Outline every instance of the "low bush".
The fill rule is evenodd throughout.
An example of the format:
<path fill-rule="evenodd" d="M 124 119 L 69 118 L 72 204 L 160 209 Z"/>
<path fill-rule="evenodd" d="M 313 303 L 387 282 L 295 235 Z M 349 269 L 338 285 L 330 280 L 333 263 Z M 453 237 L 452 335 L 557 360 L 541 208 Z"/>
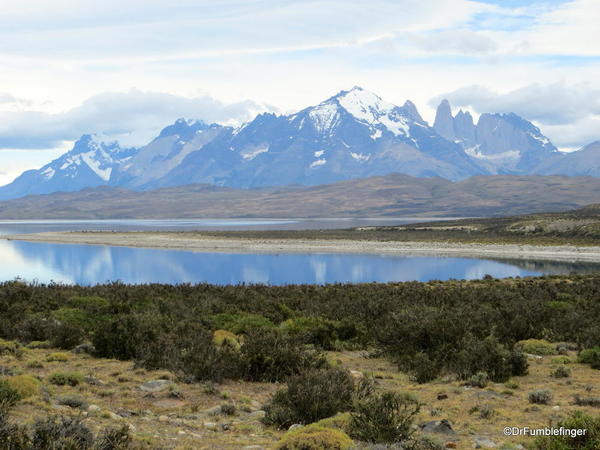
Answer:
<path fill-rule="evenodd" d="M 543 390 L 538 390 L 529 392 L 528 397 L 528 402 L 535 404 L 549 404 L 553 397 L 551 391 L 546 389 L 541 389 Z"/>
<path fill-rule="evenodd" d="M 48 377 L 48 381 L 52 384 L 62 386 L 67 385 L 72 386 L 76 386 L 83 382 L 84 378 L 84 375 L 78 372 L 55 372 Z"/>
<path fill-rule="evenodd" d="M 314 368 L 323 368 L 327 366 L 326 358 L 319 352 L 308 348 L 295 337 L 286 335 L 276 330 L 255 330 L 247 335 L 240 350 L 241 366 L 241 377 L 249 381 L 257 381 L 272 382 L 281 381 L 292 375 Z"/>
<path fill-rule="evenodd" d="M 20 359 L 23 355 L 24 351 L 22 346 L 19 342 L 15 341 L 8 341 L 0 338 L 0 356 L 4 355 L 8 355 L 13 356 Z"/>
<path fill-rule="evenodd" d="M 27 348 L 34 349 L 47 349 L 51 348 L 51 342 L 47 340 L 43 340 L 45 341 L 32 341 L 27 344 Z"/>
<path fill-rule="evenodd" d="M 583 406 L 600 407 L 600 398 L 598 397 L 581 397 L 581 396 L 577 394 L 575 395 L 574 396 L 574 403 L 579 406 Z"/>
<path fill-rule="evenodd" d="M 10 408 L 18 403 L 22 398 L 21 394 L 14 388 L 4 379 L 0 379 L 0 414 L 4 413 L 6 409 Z"/>
<path fill-rule="evenodd" d="M 65 362 L 69 360 L 71 358 L 68 354 L 60 352 L 55 352 L 57 353 L 51 353 L 47 355 L 46 360 L 48 362 Z"/>
<path fill-rule="evenodd" d="M 54 321 L 50 328 L 50 340 L 52 347 L 68 350 L 72 349 L 83 342 L 86 337 L 86 333 L 84 329 L 77 325 L 71 323 Z"/>
<path fill-rule="evenodd" d="M 5 450 L 30 450 L 29 442 L 30 442 L 26 427 L 9 422 L 7 412 L 2 407 L 0 402 L 0 449 Z M 1 393 L 1 386 L 0 391 Z"/>
<path fill-rule="evenodd" d="M 316 369 L 292 376 L 288 379 L 285 388 L 276 392 L 269 403 L 265 408 L 266 415 L 264 420 L 266 424 L 277 426 L 281 428 L 286 428 L 293 424 L 308 424 L 334 415 L 339 412 L 348 411 L 351 407 L 355 386 L 352 378 L 347 371 L 338 369 Z"/>
<path fill-rule="evenodd" d="M 555 378 L 567 378 L 571 376 L 571 370 L 568 368 L 564 366 L 559 366 L 553 371 L 551 375 Z"/>
<path fill-rule="evenodd" d="M 420 409 L 420 404 L 415 398 L 409 395 L 392 392 L 383 393 L 370 395 L 356 400 L 351 416 L 349 427 L 350 436 L 361 441 L 377 443 L 385 443 L 400 442 L 410 439 L 413 432 L 413 422 Z"/>
<path fill-rule="evenodd" d="M 556 346 L 545 340 L 539 339 L 528 339 L 517 342 L 517 347 L 521 349 L 525 353 L 541 356 L 553 355 L 557 354 Z"/>
<path fill-rule="evenodd" d="M 486 372 L 479 372 L 469 378 L 465 384 L 468 386 L 481 388 L 485 388 L 487 386 L 488 382 L 488 376 Z"/>
<path fill-rule="evenodd" d="M 40 394 L 41 383 L 39 380 L 29 375 L 14 375 L 5 379 L 9 386 L 18 391 L 21 397 L 24 398 Z"/>
<path fill-rule="evenodd" d="M 276 447 L 279 450 L 344 450 L 349 449 L 353 446 L 353 442 L 348 435 L 339 429 L 327 428 L 316 424 L 312 424 L 286 433 L 278 443 Z"/>
<path fill-rule="evenodd" d="M 426 383 L 432 381 L 439 376 L 441 370 L 438 363 L 430 359 L 430 358 L 425 352 L 418 352 L 411 358 L 406 359 L 400 363 L 400 368 L 405 370 L 411 373 L 413 379 L 418 383 Z"/>
<path fill-rule="evenodd" d="M 223 313 L 212 316 L 212 321 L 214 324 L 214 328 L 226 330 L 236 334 L 234 335 L 244 334 L 257 329 L 274 328 L 275 324 L 269 319 L 260 315 L 242 312 L 237 313 Z"/>
<path fill-rule="evenodd" d="M 297 317 L 289 319 L 280 324 L 280 328 L 290 334 L 301 338 L 305 342 L 326 350 L 337 350 L 340 342 L 348 341 L 359 338 L 361 332 L 353 323 L 331 320 L 320 317 L 308 316 L 310 317 Z"/>
<path fill-rule="evenodd" d="M 585 434 L 578 436 L 556 436 L 540 437 L 535 440 L 531 448 L 535 450 L 569 450 L 573 449 L 584 450 L 596 450 L 600 448 L 600 416 L 593 417 L 580 412 L 575 412 L 572 416 L 565 420 L 558 423 L 556 426 L 558 428 L 562 427 L 566 429 L 586 429 Z"/>
<path fill-rule="evenodd" d="M 553 357 L 550 362 L 553 364 L 570 364 L 574 361 L 573 360 L 571 357 L 563 355 L 561 355 L 559 356 Z"/>
<path fill-rule="evenodd" d="M 235 350 L 239 350 L 241 346 L 238 337 L 233 333 L 229 331 L 225 330 L 216 330 L 213 334 L 213 344 L 220 348 L 225 346 L 229 346 L 230 348 Z"/>
<path fill-rule="evenodd" d="M 578 360 L 580 363 L 589 364 L 592 368 L 596 369 L 600 369 L 600 347 L 595 347 L 591 348 L 585 349 L 579 353 Z"/>

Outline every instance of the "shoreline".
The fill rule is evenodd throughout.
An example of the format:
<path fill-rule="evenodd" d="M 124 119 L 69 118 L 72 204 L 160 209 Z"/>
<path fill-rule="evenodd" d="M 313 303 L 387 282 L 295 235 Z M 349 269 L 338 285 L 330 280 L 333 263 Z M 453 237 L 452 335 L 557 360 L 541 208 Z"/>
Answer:
<path fill-rule="evenodd" d="M 323 253 L 376 254 L 420 256 L 472 257 L 477 258 L 539 260 L 600 263 L 600 246 L 582 247 L 562 245 L 550 246 L 506 244 L 473 244 L 417 241 L 411 242 L 334 239 L 324 240 L 302 239 L 223 238 L 219 238 L 196 233 L 152 232 L 45 232 L 43 233 L 0 236 L 1 239 L 44 243 L 98 245 L 186 251 L 201 253 Z"/>

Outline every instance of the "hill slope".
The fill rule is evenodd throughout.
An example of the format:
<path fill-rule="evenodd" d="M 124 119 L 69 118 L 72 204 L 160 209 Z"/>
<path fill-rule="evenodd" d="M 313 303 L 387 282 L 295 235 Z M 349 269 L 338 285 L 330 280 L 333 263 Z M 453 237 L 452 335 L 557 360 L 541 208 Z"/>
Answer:
<path fill-rule="evenodd" d="M 193 185 L 173 187 L 141 192 L 109 187 L 90 188 L 80 191 L 27 197 L 0 203 L 0 219 L 97 219 L 124 218 L 291 217 L 343 217 L 360 216 L 365 217 L 415 215 L 432 217 L 455 216 L 492 216 L 549 211 L 563 211 L 600 202 L 600 179 L 589 177 L 539 176 L 480 176 L 457 182 L 452 182 L 439 178 L 417 178 L 405 175 L 394 174 L 385 176 L 353 180 L 312 187 L 292 187 L 245 190 L 205 185 Z"/>

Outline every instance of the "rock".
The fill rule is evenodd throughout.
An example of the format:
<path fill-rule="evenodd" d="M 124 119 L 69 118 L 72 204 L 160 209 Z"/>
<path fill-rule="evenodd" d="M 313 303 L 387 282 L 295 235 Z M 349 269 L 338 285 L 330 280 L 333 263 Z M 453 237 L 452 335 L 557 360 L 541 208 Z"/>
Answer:
<path fill-rule="evenodd" d="M 149 416 L 149 417 L 154 415 L 152 411 L 148 409 L 146 409 L 142 411 L 142 415 L 145 416 Z"/>
<path fill-rule="evenodd" d="M 188 434 L 183 430 L 178 430 L 178 434 L 181 435 L 183 435 Z"/>
<path fill-rule="evenodd" d="M 475 437 L 474 440 L 473 448 L 479 449 L 480 448 L 493 448 L 498 447 L 496 443 L 490 439 L 486 437 Z"/>
<path fill-rule="evenodd" d="M 119 421 L 123 420 L 123 417 L 111 411 L 109 411 L 108 414 L 110 418 L 110 419 Z"/>
<path fill-rule="evenodd" d="M 560 406 L 556 405 L 557 406 L 553 406 L 552 409 L 553 410 L 557 411 L 561 409 Z"/>
<path fill-rule="evenodd" d="M 130 432 L 134 433 L 136 431 L 136 427 L 135 426 L 131 424 L 127 424 L 128 427 Z"/>
<path fill-rule="evenodd" d="M 221 424 L 221 429 L 224 431 L 230 431 L 232 427 L 233 426 L 229 423 L 225 423 Z"/>
<path fill-rule="evenodd" d="M 421 430 L 426 433 L 434 433 L 451 435 L 455 434 L 455 432 L 450 424 L 448 420 L 444 419 L 439 421 L 433 421 L 427 422 L 421 425 Z"/>
<path fill-rule="evenodd" d="M 100 379 L 96 378 L 92 376 L 88 376 L 84 378 L 84 381 L 89 384 L 95 386 L 105 386 L 106 384 L 105 382 Z"/>
<path fill-rule="evenodd" d="M 96 413 L 100 411 L 101 409 L 100 407 L 94 404 L 92 404 L 88 406 L 87 411 L 89 413 Z"/>
<path fill-rule="evenodd" d="M 204 422 L 203 426 L 205 427 L 203 428 L 213 431 L 218 431 L 219 429 L 219 427 L 217 423 L 211 422 Z"/>
<path fill-rule="evenodd" d="M 158 421 L 164 423 L 164 422 L 168 422 L 169 420 L 169 418 L 165 415 L 160 415 L 158 419 Z"/>
<path fill-rule="evenodd" d="M 249 417 L 258 420 L 263 418 L 266 416 L 266 412 L 263 410 L 258 410 L 249 414 Z"/>
<path fill-rule="evenodd" d="M 354 380 L 356 381 L 360 381 L 364 379 L 364 375 L 362 372 L 355 370 L 349 370 L 349 373 Z"/>
<path fill-rule="evenodd" d="M 206 415 L 213 416 L 220 415 L 221 413 L 221 405 L 217 405 L 217 406 L 212 407 L 202 411 L 202 413 Z"/>
<path fill-rule="evenodd" d="M 159 379 L 161 380 L 154 380 L 146 382 L 138 387 L 143 391 L 152 393 L 159 392 L 166 390 L 173 383 L 168 380 Z"/>
<path fill-rule="evenodd" d="M 86 343 L 76 346 L 72 351 L 73 353 L 78 354 L 87 353 L 85 354 L 91 354 L 95 353 L 95 347 L 90 343 Z"/>
<path fill-rule="evenodd" d="M 458 448 L 456 443 L 454 442 L 446 442 L 444 445 L 445 448 Z"/>
<path fill-rule="evenodd" d="M 135 414 L 130 411 L 122 409 L 120 409 L 115 412 L 118 414 L 118 415 L 124 418 L 128 418 Z"/>
<path fill-rule="evenodd" d="M 291 425 L 288 429 L 288 431 L 292 431 L 296 429 L 302 428 L 305 425 L 299 424 L 295 424 Z"/>
<path fill-rule="evenodd" d="M 448 399 L 448 395 L 444 393 L 439 393 L 437 396 L 437 400 L 443 400 Z"/>

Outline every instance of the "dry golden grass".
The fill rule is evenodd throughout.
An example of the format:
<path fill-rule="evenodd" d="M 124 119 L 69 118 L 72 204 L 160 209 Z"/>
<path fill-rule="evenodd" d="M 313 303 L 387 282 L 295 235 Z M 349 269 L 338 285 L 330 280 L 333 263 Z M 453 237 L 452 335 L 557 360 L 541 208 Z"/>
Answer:
<path fill-rule="evenodd" d="M 19 423 L 32 423 L 37 419 L 51 414 L 84 415 L 86 424 L 95 431 L 124 423 L 131 425 L 136 442 L 141 448 L 238 449 L 251 444 L 271 449 L 284 433 L 264 426 L 252 412 L 257 411 L 280 386 L 272 383 L 227 382 L 216 386 L 213 392 L 204 384 L 186 384 L 176 381 L 174 375 L 166 371 L 151 371 L 135 368 L 132 362 L 95 358 L 70 352 L 68 361 L 47 361 L 48 355 L 57 350 L 47 349 L 28 349 L 20 359 L 10 355 L 0 356 L 0 366 L 19 374 L 31 375 L 43 381 L 40 394 L 26 398 L 13 409 L 11 417 Z M 498 443 L 527 443 L 527 438 L 507 438 L 502 435 L 504 426 L 545 426 L 567 416 L 576 409 L 595 415 L 600 411 L 591 407 L 580 407 L 573 404 L 573 395 L 600 396 L 600 372 L 580 364 L 568 364 L 572 374 L 570 378 L 555 378 L 550 375 L 559 364 L 551 362 L 555 355 L 530 359 L 530 374 L 523 377 L 515 377 L 510 381 L 519 385 L 490 383 L 485 389 L 467 388 L 458 380 L 444 379 L 426 384 L 417 384 L 401 373 L 390 362 L 380 358 L 366 358 L 364 352 L 328 352 L 329 361 L 339 366 L 374 376 L 380 389 L 412 392 L 424 405 L 418 419 L 418 423 L 433 420 L 448 419 L 457 433 L 450 437 L 439 436 L 441 442 L 454 441 L 459 448 L 472 448 L 474 436 L 486 436 Z M 46 381 L 50 374 L 57 372 L 79 372 L 89 378 L 78 386 L 55 386 Z M 173 380 L 178 389 L 169 388 L 150 395 L 138 388 L 141 383 L 159 378 Z M 554 396 L 550 405 L 530 405 L 527 398 L 529 391 L 549 388 Z M 75 397 L 100 408 L 95 413 L 60 405 L 59 398 Z M 227 403 L 235 403 L 237 411 L 234 416 L 204 414 L 206 410 Z M 448 399 L 438 400 L 438 394 L 446 394 Z M 223 424 L 230 429 L 223 431 Z"/>

